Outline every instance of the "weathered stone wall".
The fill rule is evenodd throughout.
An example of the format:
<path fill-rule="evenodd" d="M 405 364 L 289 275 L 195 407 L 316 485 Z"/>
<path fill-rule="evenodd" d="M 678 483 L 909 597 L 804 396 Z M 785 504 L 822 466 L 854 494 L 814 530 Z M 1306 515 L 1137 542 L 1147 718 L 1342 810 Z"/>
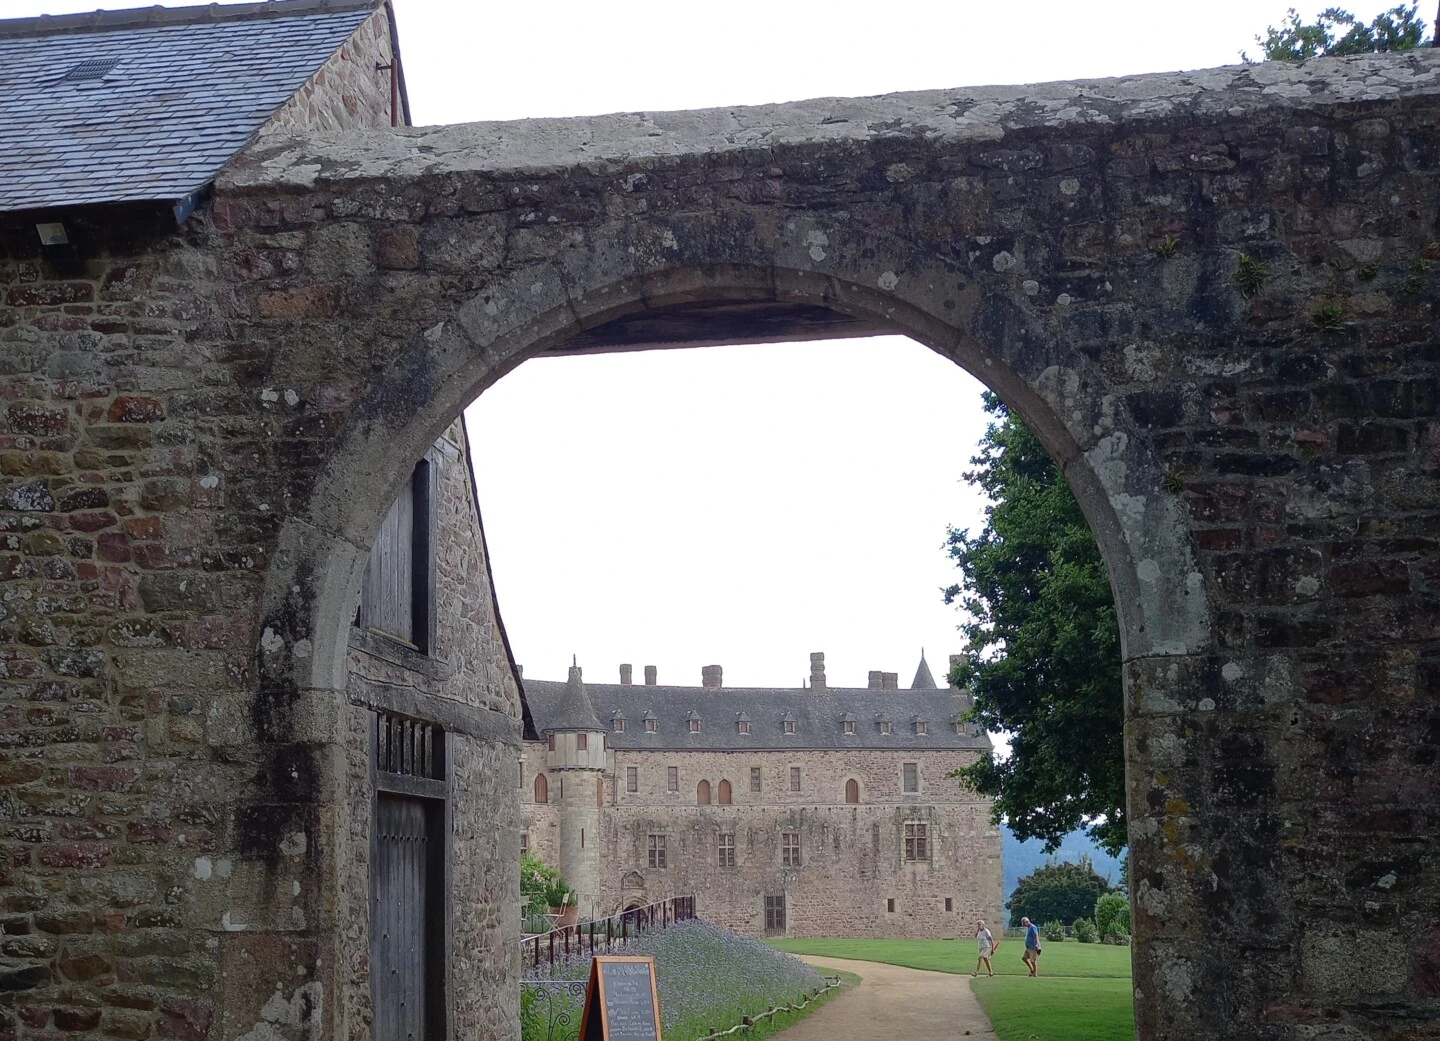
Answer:
<path fill-rule="evenodd" d="M 65 274 L 38 258 L 29 221 L 0 224 L 0 409 L 4 789 L 0 801 L 7 1032 L 48 1036 L 61 1026 L 238 1039 L 264 1020 L 286 1040 L 338 1035 L 346 841 L 345 662 L 360 573 L 380 517 L 408 469 L 473 396 L 518 363 L 620 313 L 680 303 L 770 301 L 824 305 L 918 338 L 980 375 L 1038 429 L 1079 494 L 1112 571 L 1124 640 L 1138 1028 L 1143 1039 L 1422 1038 L 1440 1012 L 1440 924 L 1437 535 L 1440 513 L 1435 320 L 1440 56 L 1428 52 L 1176 75 L 726 110 L 372 133 L 258 146 L 180 233 L 88 225 L 81 272 Z"/>
<path fill-rule="evenodd" d="M 356 30 L 342 47 L 313 74 L 310 78 L 268 122 L 262 133 L 328 131 L 392 125 L 392 77 L 396 70 L 382 67 L 392 65 L 392 37 L 388 9 L 382 7 Z M 395 105 L 394 122 L 398 125 L 408 125 L 402 105 Z"/>
<path fill-rule="evenodd" d="M 696 895 L 701 916 L 752 936 L 763 933 L 763 895 L 786 894 L 788 936 L 946 937 L 964 933 L 977 917 L 999 922 L 1004 902 L 1000 835 L 989 819 L 990 802 L 966 791 L 946 773 L 975 761 L 974 751 L 799 750 L 782 752 L 703 752 L 615 749 L 605 776 L 605 809 L 599 813 L 603 841 L 598 850 L 601 914 L 614 914 L 636 898 L 651 901 L 678 895 Z M 521 793 L 521 823 L 532 849 L 543 857 L 556 849 L 568 823 L 555 811 L 553 775 L 550 805 L 535 805 L 532 785 Z M 928 863 L 903 862 L 903 824 L 927 821 L 933 846 Z M 801 833 L 802 865 L 797 869 L 783 867 L 780 844 L 784 830 Z M 652 833 L 667 836 L 667 868 L 649 868 L 647 842 Z M 716 843 L 719 832 L 736 834 L 736 864 L 721 868 Z M 902 768 L 907 761 L 918 765 L 919 792 L 904 793 Z M 845 805 L 845 783 L 853 777 L 860 785 L 861 805 Z M 545 743 L 526 743 L 526 762 L 544 762 Z M 697 806 L 697 786 L 704 779 L 711 784 L 711 806 Z M 732 783 L 732 804 L 718 805 L 720 781 Z M 790 789 L 790 767 L 801 767 L 801 791 Z M 751 767 L 761 768 L 761 792 L 750 790 Z M 628 792 L 627 769 L 636 768 L 637 792 Z M 668 790 L 668 767 L 676 767 L 678 791 Z M 633 885 L 634 873 L 644 878 L 643 890 Z"/>

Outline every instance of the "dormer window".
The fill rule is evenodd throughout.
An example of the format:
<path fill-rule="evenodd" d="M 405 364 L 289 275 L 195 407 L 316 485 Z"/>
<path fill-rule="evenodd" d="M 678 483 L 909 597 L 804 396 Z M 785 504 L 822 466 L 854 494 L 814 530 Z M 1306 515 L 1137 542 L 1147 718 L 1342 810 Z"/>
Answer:
<path fill-rule="evenodd" d="M 847 720 L 843 722 L 843 733 L 847 735 L 853 735 L 856 731 L 856 726 L 855 721 Z"/>
<path fill-rule="evenodd" d="M 690 733 L 699 733 L 701 730 L 701 720 L 693 718 L 688 721 Z"/>
<path fill-rule="evenodd" d="M 917 720 L 914 724 L 916 735 L 925 735 L 927 732 L 927 722 L 923 720 Z"/>
<path fill-rule="evenodd" d="M 653 719 L 645 719 L 645 733 L 653 734 L 657 732 L 657 720 Z"/>
<path fill-rule="evenodd" d="M 742 720 L 738 722 L 738 733 L 743 734 L 750 734 L 751 730 L 751 724 L 749 720 Z"/>
<path fill-rule="evenodd" d="M 624 716 L 617 712 L 612 718 L 612 732 L 623 733 L 626 729 L 625 725 L 626 721 Z"/>
<path fill-rule="evenodd" d="M 788 735 L 793 735 L 796 731 L 796 725 L 794 720 L 785 720 L 783 723 L 783 732 Z"/>
<path fill-rule="evenodd" d="M 892 723 L 888 720 L 882 720 L 879 724 L 880 733 L 883 735 L 890 735 L 892 732 Z"/>

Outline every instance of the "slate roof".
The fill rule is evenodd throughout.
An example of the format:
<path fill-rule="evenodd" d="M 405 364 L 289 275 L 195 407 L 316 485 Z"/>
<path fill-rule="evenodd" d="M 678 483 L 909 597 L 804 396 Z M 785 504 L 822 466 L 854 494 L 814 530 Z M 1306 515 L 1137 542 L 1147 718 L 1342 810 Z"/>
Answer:
<path fill-rule="evenodd" d="M 381 4 L 384 0 L 294 0 L 282 3 L 126 11 L 0 21 L 0 211 L 103 203 L 183 200 L 202 188 Z M 103 78 L 74 82 L 64 79 L 80 62 L 120 59 Z"/>
<path fill-rule="evenodd" d="M 971 705 L 967 694 L 949 689 L 907 690 L 832 687 L 821 693 L 803 689 L 677 687 L 586 683 L 585 691 L 599 718 L 609 720 L 618 712 L 628 719 L 657 718 L 657 732 L 649 735 L 636 726 L 617 733 L 607 726 L 607 744 L 618 749 L 695 750 L 870 749 L 986 749 L 992 746 L 985 735 L 965 736 L 955 733 L 954 720 Z M 565 683 L 524 678 L 524 696 L 541 733 L 561 715 Z M 893 727 L 891 735 L 881 735 L 878 724 L 889 712 L 903 719 L 921 718 L 929 722 L 929 734 L 915 735 L 913 726 Z M 842 722 L 847 712 L 857 720 L 856 734 L 844 735 Z M 703 720 L 700 733 L 689 733 L 688 718 L 693 711 Z M 796 721 L 795 734 L 784 735 L 781 721 L 787 713 Z M 752 721 L 750 734 L 740 734 L 737 722 L 746 716 Z"/>
<path fill-rule="evenodd" d="M 543 716 L 534 716 L 538 732 L 555 731 L 597 731 L 609 729 L 601 725 L 582 679 L 582 669 L 572 666 L 569 670 L 568 680 L 563 684 L 554 684 L 559 690 L 558 695 L 548 707 L 547 713 Z"/>
<path fill-rule="evenodd" d="M 910 689 L 933 689 L 937 686 L 927 662 L 922 648 L 921 658 Z"/>

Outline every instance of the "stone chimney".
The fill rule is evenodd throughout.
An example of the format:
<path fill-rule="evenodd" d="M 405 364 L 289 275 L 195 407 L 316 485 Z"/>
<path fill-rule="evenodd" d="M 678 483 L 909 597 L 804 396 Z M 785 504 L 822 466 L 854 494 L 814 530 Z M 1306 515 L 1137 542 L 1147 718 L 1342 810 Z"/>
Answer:
<path fill-rule="evenodd" d="M 633 681 L 632 676 L 632 665 L 627 663 L 619 665 L 620 681 L 621 685 L 631 685 Z"/>
<path fill-rule="evenodd" d="M 824 692 L 826 688 L 826 683 L 824 661 L 824 652 L 811 652 L 810 657 L 810 690 Z"/>
<path fill-rule="evenodd" d="M 881 689 L 888 690 L 894 690 L 898 689 L 898 674 L 893 672 L 881 672 Z"/>
<path fill-rule="evenodd" d="M 708 665 L 702 667 L 702 687 L 709 688 L 720 688 L 723 686 L 722 679 L 723 671 L 721 665 Z"/>
<path fill-rule="evenodd" d="M 952 690 L 959 689 L 952 678 L 963 659 L 963 655 L 959 654 L 953 654 L 949 656 L 949 671 L 947 674 L 947 686 Z"/>
<path fill-rule="evenodd" d="M 657 667 L 653 665 L 645 665 L 644 672 L 645 685 L 657 685 Z"/>
<path fill-rule="evenodd" d="M 875 690 L 883 688 L 883 681 L 884 673 L 877 670 L 872 670 L 868 672 L 868 689 Z"/>

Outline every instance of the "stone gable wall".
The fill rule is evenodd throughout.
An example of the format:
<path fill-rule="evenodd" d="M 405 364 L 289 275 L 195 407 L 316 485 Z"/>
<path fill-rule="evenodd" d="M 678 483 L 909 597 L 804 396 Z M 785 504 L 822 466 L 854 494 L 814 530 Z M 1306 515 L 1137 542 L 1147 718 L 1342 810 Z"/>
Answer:
<path fill-rule="evenodd" d="M 391 77 L 395 71 L 376 67 L 392 65 L 392 38 L 387 8 L 381 8 L 360 26 L 332 57 L 328 59 L 272 117 L 261 131 L 262 135 L 289 132 L 328 131 L 391 125 Z M 398 125 L 407 125 L 402 108 L 397 117 Z"/>

